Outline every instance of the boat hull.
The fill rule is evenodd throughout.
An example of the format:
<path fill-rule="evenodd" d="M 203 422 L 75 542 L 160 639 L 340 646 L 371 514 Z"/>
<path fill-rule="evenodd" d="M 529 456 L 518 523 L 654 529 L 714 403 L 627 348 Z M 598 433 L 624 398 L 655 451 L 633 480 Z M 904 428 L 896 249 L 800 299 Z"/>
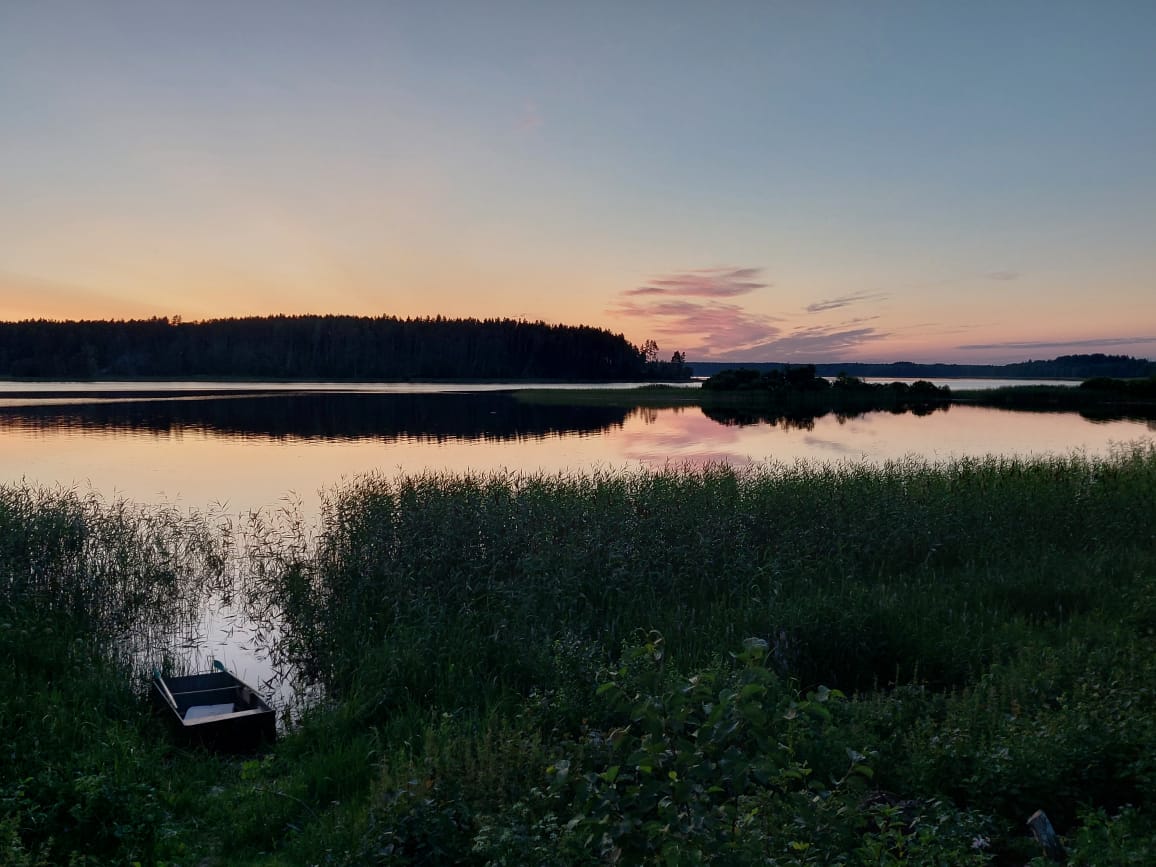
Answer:
<path fill-rule="evenodd" d="M 154 676 L 150 689 L 153 705 L 157 712 L 166 719 L 176 738 L 187 746 L 201 746 L 218 751 L 237 752 L 253 751 L 276 740 L 276 714 L 266 701 L 250 687 L 229 672 L 221 668 L 210 673 L 181 676 Z"/>

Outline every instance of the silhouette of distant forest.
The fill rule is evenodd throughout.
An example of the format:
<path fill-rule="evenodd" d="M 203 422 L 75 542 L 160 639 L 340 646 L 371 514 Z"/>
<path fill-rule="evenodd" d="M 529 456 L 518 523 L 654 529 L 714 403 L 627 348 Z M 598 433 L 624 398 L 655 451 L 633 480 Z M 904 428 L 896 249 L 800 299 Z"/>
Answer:
<path fill-rule="evenodd" d="M 1093 353 L 1061 356 L 1046 360 L 1032 360 L 1001 365 L 897 362 L 884 363 L 839 362 L 813 365 L 818 375 L 830 377 L 842 374 L 860 377 L 903 379 L 936 378 L 1000 378 L 1027 379 L 1031 378 L 1084 379 L 1095 377 L 1141 378 L 1156 375 L 1156 362 L 1124 355 Z M 753 369 L 762 372 L 788 369 L 791 365 L 782 363 L 716 362 L 693 361 L 693 367 L 698 375 L 711 376 L 726 370 Z"/>
<path fill-rule="evenodd" d="M 339 379 L 393 381 L 455 379 L 462 380 L 582 380 L 587 381 L 685 379 L 692 373 L 676 352 L 671 362 L 659 362 L 653 341 L 639 349 L 621 335 L 597 328 L 503 319 L 471 319 L 280 315 L 190 322 L 166 318 L 118 321 L 62 321 L 34 320 L 0 323 L 0 376 L 27 378 L 217 377 L 275 379 Z"/>

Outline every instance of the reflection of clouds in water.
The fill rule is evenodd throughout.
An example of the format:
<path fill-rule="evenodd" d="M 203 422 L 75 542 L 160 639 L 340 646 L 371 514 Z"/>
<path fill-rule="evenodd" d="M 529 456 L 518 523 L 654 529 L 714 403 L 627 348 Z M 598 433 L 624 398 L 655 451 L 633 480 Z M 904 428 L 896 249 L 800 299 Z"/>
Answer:
<path fill-rule="evenodd" d="M 632 458 L 653 469 L 669 468 L 673 469 L 684 468 L 696 468 L 711 465 L 746 466 L 755 462 L 751 456 L 718 451 L 707 451 L 684 455 L 673 456 L 668 454 L 642 453 L 632 456 Z"/>
<path fill-rule="evenodd" d="M 635 410 L 625 427 L 617 436 L 619 453 L 632 462 L 638 462 L 652 468 L 701 467 L 710 464 L 748 465 L 754 459 L 742 449 L 734 447 L 744 441 L 740 429 L 723 426 L 704 415 L 698 407 Z"/>
<path fill-rule="evenodd" d="M 869 421 L 871 414 L 859 416 L 846 416 L 836 415 L 835 419 L 840 428 L 850 434 L 858 436 L 874 436 L 876 432 L 876 426 Z"/>
<path fill-rule="evenodd" d="M 679 412 L 664 409 L 636 413 L 637 417 L 643 422 L 642 426 L 627 425 L 621 434 L 621 450 L 627 458 L 652 464 L 670 460 L 699 460 L 701 455 L 730 456 L 730 452 L 718 448 L 740 441 L 741 435 L 737 429 L 725 427 L 699 413 Z M 705 446 L 709 451 L 700 451 Z"/>
<path fill-rule="evenodd" d="M 802 441 L 808 446 L 816 449 L 834 452 L 841 454 L 861 456 L 866 457 L 870 453 L 864 449 L 852 447 L 844 443 L 815 436 L 805 436 Z"/>

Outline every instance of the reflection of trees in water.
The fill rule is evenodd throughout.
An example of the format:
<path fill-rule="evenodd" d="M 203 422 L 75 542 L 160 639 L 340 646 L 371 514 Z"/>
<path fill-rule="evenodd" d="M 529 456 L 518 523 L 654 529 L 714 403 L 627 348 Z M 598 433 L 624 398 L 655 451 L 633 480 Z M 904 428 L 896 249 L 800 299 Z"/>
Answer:
<path fill-rule="evenodd" d="M 631 409 L 630 414 L 638 416 L 642 420 L 644 424 L 650 425 L 657 421 L 659 414 L 659 409 L 647 406 L 642 406 Z"/>
<path fill-rule="evenodd" d="M 728 408 L 713 408 L 703 407 L 703 413 L 709 418 L 725 426 L 753 426 L 761 423 L 781 427 L 786 430 L 797 430 L 808 431 L 813 430 L 815 419 L 829 414 L 828 411 L 793 415 L 783 413 L 757 412 Z"/>
<path fill-rule="evenodd" d="M 799 409 L 772 407 L 755 409 L 751 407 L 702 407 L 703 414 L 720 424 L 728 426 L 745 426 L 764 424 L 789 430 L 813 431 L 816 420 L 833 414 L 840 425 L 870 412 L 887 412 L 894 415 L 911 414 L 924 417 L 938 411 L 947 412 L 950 405 L 945 403 L 927 404 L 912 403 L 899 405 L 885 409 L 870 409 L 838 410 L 805 408 Z"/>
<path fill-rule="evenodd" d="M 1081 417 L 1093 423 L 1110 423 L 1124 421 L 1145 422 L 1148 428 L 1156 430 L 1156 407 L 1131 407 L 1126 410 L 1103 410 L 1096 408 L 1085 409 L 1078 412 Z"/>
<path fill-rule="evenodd" d="M 517 401 L 507 393 L 473 393 L 399 394 L 272 393 L 259 396 L 189 398 L 0 408 L 0 428 L 137 432 L 167 435 L 188 432 L 205 432 L 222 436 L 340 440 L 363 439 L 499 440 L 567 434 L 592 434 L 623 425 L 629 411 L 621 407 L 537 405 Z"/>
<path fill-rule="evenodd" d="M 1077 415 L 1081 418 L 1094 424 L 1122 422 L 1144 422 L 1149 429 L 1156 429 L 1156 406 L 1140 404 L 1131 404 L 1122 406 L 1091 406 L 1078 409 L 1071 407 L 1009 406 L 985 405 L 985 408 L 997 411 L 1013 413 L 1017 412 L 1039 414 L 1060 414 Z"/>

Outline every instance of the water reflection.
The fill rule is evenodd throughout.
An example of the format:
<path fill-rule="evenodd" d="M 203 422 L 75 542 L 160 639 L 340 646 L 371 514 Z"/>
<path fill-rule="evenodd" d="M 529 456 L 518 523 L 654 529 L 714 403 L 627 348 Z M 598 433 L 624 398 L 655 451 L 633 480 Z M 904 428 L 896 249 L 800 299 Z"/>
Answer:
<path fill-rule="evenodd" d="M 171 436 L 194 431 L 228 437 L 335 441 L 369 439 L 391 442 L 401 440 L 504 440 L 602 432 L 623 425 L 629 411 L 621 407 L 524 404 L 508 393 L 311 393 L 222 394 L 190 395 L 59 403 L 45 402 L 0 407 L 0 429 L 148 433 Z"/>
<path fill-rule="evenodd" d="M 1021 412 L 965 406 L 918 415 L 911 413 L 779 413 L 767 411 L 703 409 L 695 406 L 629 409 L 610 407 L 525 404 L 508 393 L 492 390 L 420 392 L 261 390 L 235 389 L 226 394 L 156 387 L 143 394 L 61 394 L 0 398 L 0 481 L 89 486 L 110 501 L 122 496 L 144 504 L 173 503 L 219 514 L 222 522 L 256 509 L 274 532 L 281 519 L 315 527 L 324 494 L 343 479 L 371 472 L 393 474 L 434 472 L 586 472 L 597 469 L 681 467 L 723 462 L 736 466 L 764 461 L 884 461 L 914 456 L 930 459 L 991 454 L 1014 456 L 1082 450 L 1105 455 L 1118 443 L 1152 438 L 1156 423 L 1117 414 Z M 216 584 L 192 586 L 187 593 L 208 594 L 209 602 L 196 610 L 179 647 L 162 647 L 193 668 L 205 668 L 209 656 L 217 657 L 281 701 L 289 702 L 286 679 L 292 672 L 268 651 L 277 636 L 278 614 L 260 606 L 239 608 L 229 575 Z M 275 550 L 260 539 L 235 542 L 236 550 Z M 152 646 L 162 645 L 170 625 L 158 623 Z M 210 570 L 195 562 L 187 571 L 200 582 Z"/>
<path fill-rule="evenodd" d="M 688 407 L 682 411 L 664 410 L 648 417 L 637 415 L 630 417 L 621 433 L 614 434 L 618 455 L 650 467 L 693 465 L 724 462 L 736 466 L 766 461 L 830 461 L 861 460 L 876 462 L 918 457 L 930 460 L 983 455 L 1027 456 L 1081 451 L 1091 455 L 1109 453 L 1119 444 L 1150 439 L 1155 428 L 1152 422 L 1129 418 L 1093 420 L 1074 412 L 1030 413 L 958 405 L 924 414 L 878 411 L 855 414 L 784 415 L 773 413 L 699 411 Z"/>
<path fill-rule="evenodd" d="M 727 426 L 741 426 L 763 424 L 788 430 L 814 431 L 816 420 L 832 415 L 840 424 L 878 410 L 828 410 L 769 408 L 761 410 L 747 407 L 739 408 L 711 408 L 701 410 L 707 417 L 720 424 Z M 947 412 L 950 404 L 908 404 L 886 411 L 893 415 L 911 414 L 917 416 L 925 416 L 938 411 Z"/>
<path fill-rule="evenodd" d="M 429 393 L 361 390 L 238 390 L 205 394 L 188 387 L 167 392 L 155 383 L 145 395 L 119 392 L 112 398 L 60 394 L 0 404 L 0 480 L 93 488 L 108 498 L 120 496 L 143 503 L 169 503 L 236 514 L 253 510 L 297 509 L 309 521 L 318 516 L 322 492 L 344 479 L 365 473 L 483 472 L 581 472 L 593 469 L 683 466 L 725 461 L 737 465 L 767 460 L 839 460 L 850 457 L 876 461 L 915 455 L 930 458 L 996 453 L 1011 456 L 1082 449 L 1091 454 L 1106 453 L 1114 443 L 1152 437 L 1153 423 L 1103 414 L 1017 412 L 960 405 L 926 415 L 889 413 L 787 413 L 744 409 L 644 408 L 524 403 L 509 392 L 475 389 Z"/>
<path fill-rule="evenodd" d="M 1042 407 L 1033 407 L 1019 408 L 991 407 L 992 411 L 1003 413 L 1022 413 L 1047 415 L 1066 414 L 1076 415 L 1092 424 L 1108 424 L 1123 421 L 1145 423 L 1150 430 L 1156 429 L 1156 406 L 1136 404 L 1116 407 L 1110 406 L 1092 406 L 1077 410 Z"/>

